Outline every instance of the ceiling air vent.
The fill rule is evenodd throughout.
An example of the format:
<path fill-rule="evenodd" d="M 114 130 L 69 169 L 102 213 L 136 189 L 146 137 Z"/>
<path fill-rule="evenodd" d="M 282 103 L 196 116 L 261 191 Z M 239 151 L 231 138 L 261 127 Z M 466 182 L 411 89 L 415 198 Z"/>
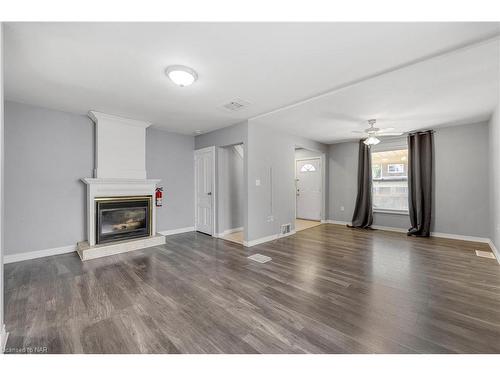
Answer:
<path fill-rule="evenodd" d="M 232 112 L 239 111 L 246 108 L 250 103 L 247 101 L 240 99 L 235 99 L 221 106 L 226 110 Z"/>

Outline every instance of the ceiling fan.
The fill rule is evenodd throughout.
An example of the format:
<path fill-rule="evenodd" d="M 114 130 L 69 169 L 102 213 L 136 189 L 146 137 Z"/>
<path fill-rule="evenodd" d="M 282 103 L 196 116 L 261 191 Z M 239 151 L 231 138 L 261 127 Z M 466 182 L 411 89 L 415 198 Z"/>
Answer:
<path fill-rule="evenodd" d="M 375 127 L 376 119 L 368 120 L 369 127 L 363 131 L 352 131 L 355 133 L 367 134 L 368 138 L 363 141 L 367 145 L 377 145 L 380 141 L 377 137 L 392 136 L 398 136 L 403 134 L 403 132 L 393 132 L 394 128 L 379 128 Z"/>

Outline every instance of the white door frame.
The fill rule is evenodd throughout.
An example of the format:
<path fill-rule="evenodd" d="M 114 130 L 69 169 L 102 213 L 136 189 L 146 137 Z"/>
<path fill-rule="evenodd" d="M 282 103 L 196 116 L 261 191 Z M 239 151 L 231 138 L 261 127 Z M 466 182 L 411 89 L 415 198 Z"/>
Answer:
<path fill-rule="evenodd" d="M 319 159 L 321 167 L 321 188 L 322 192 L 321 197 L 321 204 L 320 221 L 322 222 L 326 220 L 325 214 L 326 194 L 326 172 L 325 165 L 326 157 L 324 153 L 319 154 L 321 155 L 310 157 L 302 157 L 294 160 L 294 172 L 295 180 L 294 179 L 295 186 L 295 193 L 296 195 L 297 170 L 297 166 L 296 168 L 297 161 L 302 161 Z M 297 217 L 297 198 L 295 194 L 295 206 L 294 204 L 295 210 L 295 220 Z"/>
<path fill-rule="evenodd" d="M 215 221 L 217 217 L 216 212 L 217 194 L 216 187 L 217 185 L 215 180 L 216 176 L 216 146 L 210 146 L 204 148 L 195 150 L 194 153 L 193 164 L 194 162 L 194 205 L 195 217 L 194 215 L 195 223 L 195 232 L 197 229 L 197 192 L 197 185 L 196 160 L 196 156 L 201 153 L 210 152 L 212 155 L 212 192 L 211 196 L 212 202 L 212 232 L 211 236 L 215 237 Z"/>

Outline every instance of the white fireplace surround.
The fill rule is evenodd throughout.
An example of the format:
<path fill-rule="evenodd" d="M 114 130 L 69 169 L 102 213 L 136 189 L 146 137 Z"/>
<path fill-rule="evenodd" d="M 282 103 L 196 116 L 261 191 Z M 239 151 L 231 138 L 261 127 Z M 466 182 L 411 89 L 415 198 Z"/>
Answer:
<path fill-rule="evenodd" d="M 160 179 L 146 179 L 146 127 L 151 126 L 149 122 L 128 119 L 94 111 L 90 111 L 89 116 L 95 123 L 96 128 L 95 149 L 95 163 L 94 178 L 83 178 L 82 181 L 86 184 L 87 198 L 87 241 L 78 244 L 79 252 L 82 260 L 91 259 L 99 257 L 137 249 L 141 247 L 145 247 L 158 245 L 165 238 L 156 234 L 156 206 L 152 205 L 152 234 L 148 237 L 100 245 L 96 245 L 96 209 L 95 198 L 104 197 L 145 196 L 152 196 L 154 202 L 155 191 Z"/>
<path fill-rule="evenodd" d="M 95 134 L 95 164 L 94 177 L 102 178 L 146 179 L 146 128 L 152 124 L 148 122 L 129 119 L 94 111 L 89 111 L 89 117 L 94 121 L 96 129 Z"/>
<path fill-rule="evenodd" d="M 152 196 L 154 200 L 156 186 L 161 181 L 157 179 L 147 179 L 143 180 L 131 179 L 114 179 L 92 178 L 85 178 L 81 180 L 87 185 L 87 236 L 89 247 L 96 246 L 96 211 L 95 198 L 100 197 L 113 197 L 136 196 L 148 195 Z M 156 210 L 153 203 L 152 212 L 152 236 L 156 235 Z"/>

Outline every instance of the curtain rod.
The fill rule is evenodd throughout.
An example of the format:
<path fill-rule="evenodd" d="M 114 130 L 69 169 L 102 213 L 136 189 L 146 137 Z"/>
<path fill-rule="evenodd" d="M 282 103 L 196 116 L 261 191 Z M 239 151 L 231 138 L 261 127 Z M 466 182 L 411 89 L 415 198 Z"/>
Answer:
<path fill-rule="evenodd" d="M 435 133 L 435 130 L 431 129 L 430 130 L 420 131 L 408 132 L 407 135 L 422 134 L 427 133 L 431 133 L 431 134 Z"/>

